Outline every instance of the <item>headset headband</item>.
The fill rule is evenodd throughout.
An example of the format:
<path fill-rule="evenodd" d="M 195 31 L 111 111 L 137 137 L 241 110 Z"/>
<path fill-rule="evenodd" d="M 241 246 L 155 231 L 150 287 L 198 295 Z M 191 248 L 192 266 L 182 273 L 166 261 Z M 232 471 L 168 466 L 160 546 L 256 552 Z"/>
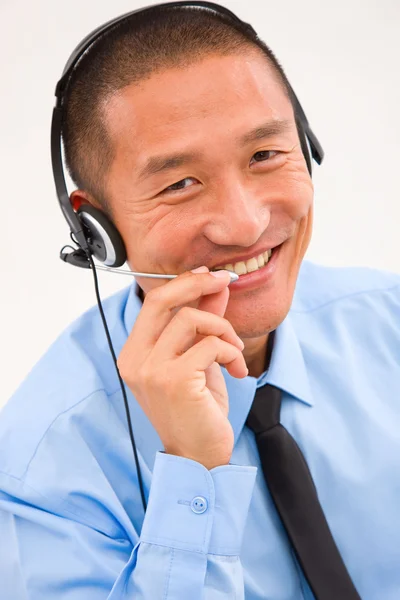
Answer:
<path fill-rule="evenodd" d="M 149 12 L 163 8 L 188 7 L 197 7 L 211 10 L 219 14 L 227 16 L 239 25 L 248 29 L 255 35 L 257 34 L 253 27 L 240 19 L 232 12 L 228 9 L 220 5 L 211 2 L 201 1 L 181 1 L 152 5 L 135 10 L 124 14 L 107 22 L 94 30 L 83 39 L 73 51 L 64 68 L 62 76 L 57 85 L 55 95 L 61 98 L 68 82 L 70 75 L 83 55 L 90 47 L 95 42 L 106 32 L 110 30 L 115 26 L 136 14 L 142 15 Z"/>
<path fill-rule="evenodd" d="M 55 94 L 56 98 L 56 104 L 53 110 L 51 130 L 51 147 L 52 165 L 57 197 L 62 211 L 79 246 L 86 252 L 90 251 L 83 228 L 83 224 L 74 211 L 70 202 L 63 169 L 61 138 L 63 101 L 65 92 L 72 73 L 82 57 L 101 36 L 125 20 L 136 14 L 144 14 L 161 8 L 192 7 L 213 11 L 218 14 L 229 17 L 233 21 L 256 36 L 256 32 L 251 25 L 243 21 L 227 8 L 216 3 L 204 1 L 179 1 L 152 5 L 130 12 L 111 20 L 94 30 L 81 41 L 72 53 L 65 66 L 61 77 L 56 86 Z M 325 154 L 317 138 L 311 129 L 303 109 L 292 87 L 287 83 L 291 94 L 295 112 L 310 148 L 310 161 L 306 158 L 309 170 L 311 166 L 311 157 L 320 165 Z"/>

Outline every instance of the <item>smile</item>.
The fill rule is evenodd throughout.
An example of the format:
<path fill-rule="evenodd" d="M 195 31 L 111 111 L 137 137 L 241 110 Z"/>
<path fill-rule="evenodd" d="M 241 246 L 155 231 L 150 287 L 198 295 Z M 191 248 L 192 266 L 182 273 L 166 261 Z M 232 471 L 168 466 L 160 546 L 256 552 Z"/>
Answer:
<path fill-rule="evenodd" d="M 235 272 L 238 275 L 244 275 L 258 270 L 267 265 L 273 253 L 274 249 L 270 249 L 262 253 L 245 261 L 241 261 L 234 263 L 230 263 L 216 267 L 212 271 L 223 270 L 227 270 Z"/>

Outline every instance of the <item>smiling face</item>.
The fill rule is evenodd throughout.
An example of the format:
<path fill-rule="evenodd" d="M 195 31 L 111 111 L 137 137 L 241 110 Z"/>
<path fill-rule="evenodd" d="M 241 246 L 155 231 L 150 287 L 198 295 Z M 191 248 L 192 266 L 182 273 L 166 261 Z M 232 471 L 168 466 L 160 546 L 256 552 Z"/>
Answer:
<path fill-rule="evenodd" d="M 213 268 L 253 257 L 281 244 L 272 273 L 266 278 L 255 277 L 245 285 L 230 286 L 230 298 L 225 316 L 242 338 L 257 337 L 276 327 L 285 317 L 291 304 L 299 268 L 311 237 L 313 187 L 300 146 L 292 106 L 279 79 L 265 58 L 257 51 L 250 49 L 240 54 L 209 56 L 184 68 L 172 68 L 155 74 L 140 83 L 125 88 L 113 96 L 105 108 L 106 122 L 115 150 L 115 156 L 107 181 L 107 190 L 115 224 L 124 239 L 130 268 L 135 271 L 176 274 L 204 265 Z M 138 278 L 137 282 L 145 293 L 167 281 Z"/>

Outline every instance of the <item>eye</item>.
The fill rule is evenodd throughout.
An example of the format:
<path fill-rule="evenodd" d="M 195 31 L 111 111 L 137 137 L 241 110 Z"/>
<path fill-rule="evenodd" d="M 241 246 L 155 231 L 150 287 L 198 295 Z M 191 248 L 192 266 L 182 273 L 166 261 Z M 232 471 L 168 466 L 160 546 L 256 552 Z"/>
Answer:
<path fill-rule="evenodd" d="M 187 177 L 175 183 L 162 190 L 161 194 L 166 194 L 170 192 L 180 191 L 192 186 L 185 185 L 185 182 L 196 179 L 192 177 Z M 256 162 L 266 162 L 275 156 L 279 155 L 279 151 L 268 150 L 264 151 L 259 151 L 252 156 L 254 157 L 259 156 L 261 160 L 256 160 Z"/>
<path fill-rule="evenodd" d="M 190 180 L 194 180 L 195 179 L 191 177 L 187 177 L 171 185 L 164 189 L 161 193 L 166 193 L 170 192 L 183 190 L 190 186 L 184 185 L 184 183 Z"/>
<path fill-rule="evenodd" d="M 262 160 L 256 160 L 256 162 L 266 162 L 274 156 L 278 155 L 279 153 L 278 151 L 268 150 L 264 151 L 260 151 L 254 154 L 253 157 L 260 156 Z"/>

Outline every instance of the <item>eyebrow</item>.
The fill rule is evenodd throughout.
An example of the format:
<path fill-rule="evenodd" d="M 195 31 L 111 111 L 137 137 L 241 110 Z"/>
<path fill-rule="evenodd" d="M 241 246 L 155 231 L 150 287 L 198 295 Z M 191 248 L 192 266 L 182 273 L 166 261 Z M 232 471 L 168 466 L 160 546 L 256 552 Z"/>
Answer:
<path fill-rule="evenodd" d="M 201 154 L 197 152 L 185 152 L 174 155 L 154 156 L 149 158 L 139 174 L 139 179 L 143 179 L 150 176 L 166 171 L 171 170 L 200 159 Z M 236 142 L 240 147 L 244 147 L 250 143 L 258 140 L 265 139 L 287 132 L 292 126 L 292 120 L 272 120 L 264 123 L 254 128 L 245 134 L 236 138 Z"/>

